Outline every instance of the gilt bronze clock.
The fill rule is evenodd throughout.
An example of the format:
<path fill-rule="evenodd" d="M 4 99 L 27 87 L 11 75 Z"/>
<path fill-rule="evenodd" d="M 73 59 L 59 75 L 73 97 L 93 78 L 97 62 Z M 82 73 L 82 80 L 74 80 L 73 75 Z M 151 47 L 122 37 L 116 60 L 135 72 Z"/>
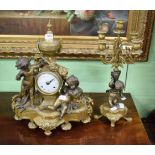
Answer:
<path fill-rule="evenodd" d="M 91 98 L 84 94 L 82 90 L 79 86 L 79 81 L 77 77 L 73 75 L 68 76 L 68 70 L 64 67 L 56 63 L 55 55 L 58 54 L 61 47 L 59 42 L 54 40 L 52 31 L 50 29 L 51 25 L 48 22 L 48 30 L 44 40 L 39 41 L 37 47 L 38 47 L 38 51 L 33 58 L 27 58 L 23 57 L 19 58 L 16 63 L 16 67 L 20 70 L 16 77 L 17 81 L 22 79 L 21 89 L 20 93 L 16 95 L 12 98 L 12 108 L 15 113 L 15 119 L 18 120 L 26 119 L 29 120 L 28 127 L 34 129 L 38 127 L 44 130 L 45 135 L 50 135 L 53 129 L 58 128 L 56 127 L 61 126 L 62 130 L 70 130 L 72 126 L 70 122 L 75 121 L 80 122 L 87 123 L 91 121 L 92 107 L 93 101 Z M 33 63 L 30 62 L 33 59 Z"/>

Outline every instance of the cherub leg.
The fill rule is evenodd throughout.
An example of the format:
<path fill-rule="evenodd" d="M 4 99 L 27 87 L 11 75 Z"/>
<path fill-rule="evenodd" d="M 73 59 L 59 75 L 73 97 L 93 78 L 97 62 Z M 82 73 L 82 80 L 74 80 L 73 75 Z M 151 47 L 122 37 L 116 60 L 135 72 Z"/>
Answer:
<path fill-rule="evenodd" d="M 51 105 L 47 107 L 51 109 L 53 110 L 57 109 L 62 103 L 62 100 L 58 99 L 57 99 L 54 104 L 55 105 Z"/>
<path fill-rule="evenodd" d="M 126 100 L 126 98 L 123 94 L 123 93 L 122 89 L 120 92 L 121 98 L 121 100 Z"/>
<path fill-rule="evenodd" d="M 63 117 L 67 110 L 67 105 L 68 104 L 64 103 L 62 105 L 61 118 Z"/>
<path fill-rule="evenodd" d="M 112 107 L 113 106 L 112 101 L 113 100 L 110 96 L 109 98 L 109 103 L 111 106 Z"/>

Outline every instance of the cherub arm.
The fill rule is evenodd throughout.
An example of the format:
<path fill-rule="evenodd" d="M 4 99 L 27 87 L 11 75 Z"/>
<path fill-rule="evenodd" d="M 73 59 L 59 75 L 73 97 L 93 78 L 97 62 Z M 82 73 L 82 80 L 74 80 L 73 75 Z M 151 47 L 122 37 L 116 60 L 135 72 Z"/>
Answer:
<path fill-rule="evenodd" d="M 16 80 L 19 80 L 17 81 L 21 80 L 21 77 L 24 76 L 24 72 L 22 71 L 20 71 L 16 76 Z"/>

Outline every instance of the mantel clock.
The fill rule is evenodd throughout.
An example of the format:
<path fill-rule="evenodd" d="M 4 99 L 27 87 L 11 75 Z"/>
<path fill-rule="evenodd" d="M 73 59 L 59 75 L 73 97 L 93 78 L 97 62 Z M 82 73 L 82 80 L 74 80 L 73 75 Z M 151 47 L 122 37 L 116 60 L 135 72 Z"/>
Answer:
<path fill-rule="evenodd" d="M 93 100 L 89 97 L 83 94 L 82 90 L 79 86 L 79 81 L 77 77 L 73 75 L 68 77 L 68 72 L 66 68 L 57 64 L 55 58 L 56 54 L 60 52 L 61 45 L 59 41 L 53 39 L 53 34 L 51 30 L 51 25 L 49 20 L 48 26 L 48 30 L 45 35 L 45 39 L 38 42 L 38 51 L 33 58 L 33 63 L 31 63 L 31 58 L 21 57 L 16 61 L 16 67 L 20 70 L 16 77 L 17 81 L 22 79 L 21 89 L 20 93 L 16 95 L 12 98 L 12 108 L 15 113 L 15 120 L 29 119 L 28 128 L 34 129 L 38 127 L 44 130 L 45 135 L 50 135 L 52 130 L 61 125 L 62 130 L 70 130 L 72 126 L 70 122 L 73 121 L 77 121 L 87 123 L 91 121 L 92 108 Z"/>

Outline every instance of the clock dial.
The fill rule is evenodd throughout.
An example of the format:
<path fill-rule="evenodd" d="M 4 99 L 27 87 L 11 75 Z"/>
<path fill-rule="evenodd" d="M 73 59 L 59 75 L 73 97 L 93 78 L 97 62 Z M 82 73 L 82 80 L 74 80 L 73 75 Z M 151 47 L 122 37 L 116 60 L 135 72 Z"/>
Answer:
<path fill-rule="evenodd" d="M 62 81 L 61 81 L 60 77 L 55 74 L 51 72 L 43 72 L 39 74 L 37 80 L 37 84 L 38 88 L 41 93 L 50 95 L 54 94 L 58 92 L 62 85 Z"/>

